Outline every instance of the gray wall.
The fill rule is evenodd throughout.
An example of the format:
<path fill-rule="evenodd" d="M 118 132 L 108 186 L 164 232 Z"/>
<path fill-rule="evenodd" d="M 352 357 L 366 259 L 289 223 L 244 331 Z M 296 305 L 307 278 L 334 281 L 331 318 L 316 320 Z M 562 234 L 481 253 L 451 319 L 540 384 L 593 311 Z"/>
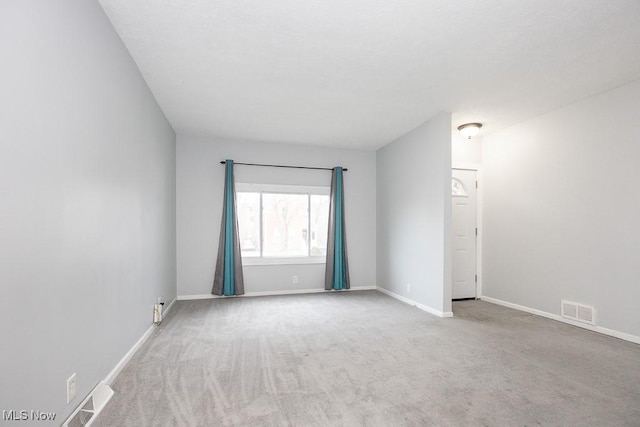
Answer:
<path fill-rule="evenodd" d="M 2 293 L 0 300 L 0 402 L 1 410 L 32 410 L 57 412 L 56 426 L 60 424 L 100 380 L 105 378 L 117 363 L 152 324 L 152 307 L 159 295 L 169 302 L 175 297 L 175 135 L 147 87 L 139 71 L 96 1 L 3 1 L 0 12 L 0 49 L 2 53 L 0 111 L 2 134 L 0 143 L 0 278 Z M 66 405 L 66 380 L 74 371 L 77 375 L 77 398 Z"/>
<path fill-rule="evenodd" d="M 375 152 L 281 144 L 206 139 L 178 135 L 177 152 L 177 250 L 178 296 L 211 294 L 221 220 L 224 178 L 224 167 L 218 162 L 228 158 L 237 162 L 316 166 L 323 167 L 343 166 L 349 169 L 345 174 L 345 199 L 351 287 L 376 285 L 375 259 L 376 253 L 376 197 Z M 244 266 L 245 292 L 259 292 L 324 289 L 324 264 L 305 265 Z M 331 175 L 330 171 L 321 171 L 235 166 L 236 182 L 325 186 L 330 186 Z M 299 276 L 299 283 L 295 285 L 291 282 L 293 274 Z"/>
<path fill-rule="evenodd" d="M 554 314 L 560 314 L 560 300 L 564 299 L 596 306 L 598 325 L 640 337 L 640 261 L 640 201 L 638 186 L 640 179 L 640 147 L 637 122 L 640 115 L 640 80 L 611 91 L 539 117 L 483 139 L 484 195 L 484 295 Z"/>
<path fill-rule="evenodd" d="M 451 223 L 451 114 L 442 113 L 409 133 L 377 151 L 377 270 L 378 286 L 442 313 L 451 312 L 451 260 L 450 245 Z M 407 284 L 411 284 L 411 292 L 407 288 Z"/>

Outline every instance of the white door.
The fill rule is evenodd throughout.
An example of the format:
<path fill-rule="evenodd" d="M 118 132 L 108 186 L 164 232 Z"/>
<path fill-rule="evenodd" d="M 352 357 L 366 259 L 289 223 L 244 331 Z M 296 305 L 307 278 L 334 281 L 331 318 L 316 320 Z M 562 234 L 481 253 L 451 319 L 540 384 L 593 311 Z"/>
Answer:
<path fill-rule="evenodd" d="M 452 299 L 476 298 L 476 286 L 477 282 L 476 269 L 476 239 L 477 235 L 476 212 L 476 178 L 476 170 L 452 169 L 452 221 L 453 239 L 452 246 L 453 252 L 452 261 L 453 265 L 452 278 Z"/>

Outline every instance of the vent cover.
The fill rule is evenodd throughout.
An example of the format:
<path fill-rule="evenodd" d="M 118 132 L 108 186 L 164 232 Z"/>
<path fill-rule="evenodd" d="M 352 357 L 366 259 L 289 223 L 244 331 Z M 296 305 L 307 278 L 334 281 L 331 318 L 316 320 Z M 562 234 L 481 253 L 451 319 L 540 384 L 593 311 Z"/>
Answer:
<path fill-rule="evenodd" d="M 108 385 L 101 381 L 98 385 L 73 413 L 62 426 L 65 427 L 77 427 L 90 426 L 101 411 L 114 394 L 113 390 Z"/>
<path fill-rule="evenodd" d="M 595 325 L 595 308 L 592 306 L 588 306 L 583 304 L 562 300 L 561 303 L 561 313 L 562 317 L 588 324 Z"/>

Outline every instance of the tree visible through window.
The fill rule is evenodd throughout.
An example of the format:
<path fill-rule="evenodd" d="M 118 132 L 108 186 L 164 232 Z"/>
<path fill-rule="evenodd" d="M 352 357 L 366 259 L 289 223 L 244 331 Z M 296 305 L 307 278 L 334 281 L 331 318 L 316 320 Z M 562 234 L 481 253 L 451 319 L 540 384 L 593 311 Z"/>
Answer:
<path fill-rule="evenodd" d="M 291 192 L 261 191 L 249 191 L 237 190 L 237 201 L 240 241 L 243 257 L 281 258 L 326 257 L 328 219 L 329 211 L 329 194 L 316 194 L 312 191 L 302 192 L 301 188 L 291 186 Z M 329 192 L 323 187 L 315 192 Z"/>

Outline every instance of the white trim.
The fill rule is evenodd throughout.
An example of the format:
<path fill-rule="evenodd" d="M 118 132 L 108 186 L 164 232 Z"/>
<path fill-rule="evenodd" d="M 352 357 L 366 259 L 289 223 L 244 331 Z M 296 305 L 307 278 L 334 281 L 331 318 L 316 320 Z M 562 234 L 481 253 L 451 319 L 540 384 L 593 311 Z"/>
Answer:
<path fill-rule="evenodd" d="M 111 386 L 114 382 L 117 377 L 136 352 L 146 341 L 151 335 L 154 331 L 158 325 L 152 323 L 150 327 L 146 330 L 140 338 L 122 358 L 109 373 L 105 378 L 104 381 L 107 385 Z M 164 317 L 171 309 L 178 298 L 176 298 L 171 302 L 163 312 Z"/>
<path fill-rule="evenodd" d="M 190 295 L 178 295 L 177 298 L 178 301 L 186 300 L 190 300 L 209 299 L 222 298 L 222 296 L 215 295 L 211 294 L 192 294 Z"/>
<path fill-rule="evenodd" d="M 176 299 L 180 301 L 185 300 L 194 300 L 205 299 L 209 299 L 224 298 L 221 296 L 210 294 L 193 294 L 191 295 L 178 295 Z"/>
<path fill-rule="evenodd" d="M 312 293 L 337 292 L 343 292 L 341 291 L 327 291 L 323 289 L 293 289 L 291 290 L 259 291 L 257 292 L 248 292 L 243 295 L 233 296 L 231 298 L 240 298 L 253 297 L 277 295 L 311 294 Z M 193 295 L 179 295 L 176 300 L 192 300 L 207 299 L 230 298 L 228 297 L 210 294 L 197 294 Z M 352 291 L 377 290 L 376 286 L 359 286 L 343 290 L 344 291 Z"/>
<path fill-rule="evenodd" d="M 476 190 L 476 225 L 478 228 L 478 232 L 476 242 L 476 271 L 477 275 L 476 294 L 476 298 L 480 298 L 482 294 L 483 275 L 482 266 L 483 230 L 483 200 L 482 171 L 481 164 L 477 163 L 470 163 L 458 162 L 453 165 L 451 169 L 476 170 L 476 179 L 478 183 L 478 186 Z"/>
<path fill-rule="evenodd" d="M 298 294 L 306 294 L 317 293 L 332 292 L 330 291 L 326 291 L 323 289 L 294 289 L 290 290 L 268 291 L 249 292 L 238 297 L 250 297 L 271 296 L 281 295 Z"/>
<path fill-rule="evenodd" d="M 471 162 L 452 162 L 452 169 L 477 170 L 476 171 L 480 170 L 481 166 L 481 163 Z"/>
<path fill-rule="evenodd" d="M 453 317 L 453 312 L 444 312 L 440 311 L 428 306 L 424 305 L 395 293 L 381 287 L 377 287 L 378 291 L 390 296 L 404 303 L 414 306 L 419 309 L 439 317 Z"/>
<path fill-rule="evenodd" d="M 476 196 L 477 222 L 478 232 L 476 244 L 476 269 L 478 277 L 476 291 L 476 297 L 478 298 L 482 295 L 483 275 L 482 264 L 483 254 L 482 250 L 483 246 L 483 186 L 483 181 L 482 170 L 479 165 L 476 170 L 477 172 L 476 176 L 478 185 Z"/>
<path fill-rule="evenodd" d="M 268 193 L 300 194 L 321 195 L 330 195 L 330 186 L 305 186 L 285 184 L 274 184 L 252 183 L 244 183 L 236 183 L 235 186 L 236 192 Z"/>
<path fill-rule="evenodd" d="M 599 326 L 592 325 L 564 318 L 559 315 L 550 313 L 509 302 L 494 298 L 485 296 L 481 296 L 481 300 L 495 304 L 522 311 L 554 320 L 574 326 L 617 338 L 634 343 L 640 344 L 640 336 L 638 336 Z"/>
<path fill-rule="evenodd" d="M 308 255 L 296 256 L 266 256 L 264 253 L 264 218 L 262 213 L 260 213 L 263 208 L 263 196 L 266 194 L 295 194 L 307 196 L 308 205 L 307 206 L 307 225 L 311 227 L 311 210 L 310 197 L 319 195 L 330 197 L 330 186 L 306 186 L 283 184 L 243 183 L 235 183 L 235 189 L 237 193 L 256 193 L 260 195 L 259 202 L 260 207 L 258 211 L 260 236 L 259 234 L 260 246 L 258 256 L 245 256 L 243 262 L 243 267 L 248 267 L 270 265 L 296 265 L 305 264 L 309 265 L 326 263 L 326 256 L 311 255 L 311 250 L 310 241 L 308 241 Z"/>
<path fill-rule="evenodd" d="M 271 257 L 250 257 L 246 256 L 242 258 L 242 267 L 266 266 L 275 265 L 303 265 L 326 264 L 326 256 L 317 256 L 281 258 L 277 257 L 269 258 Z"/>
<path fill-rule="evenodd" d="M 174 305 L 177 300 L 175 297 L 171 303 L 170 302 L 166 309 L 163 310 L 163 318 L 169 312 Z"/>
<path fill-rule="evenodd" d="M 156 324 L 152 324 L 144 333 L 141 337 L 123 357 L 106 377 L 104 381 L 107 384 L 111 386 L 114 382 L 117 377 L 136 352 L 152 334 L 157 326 Z"/>

